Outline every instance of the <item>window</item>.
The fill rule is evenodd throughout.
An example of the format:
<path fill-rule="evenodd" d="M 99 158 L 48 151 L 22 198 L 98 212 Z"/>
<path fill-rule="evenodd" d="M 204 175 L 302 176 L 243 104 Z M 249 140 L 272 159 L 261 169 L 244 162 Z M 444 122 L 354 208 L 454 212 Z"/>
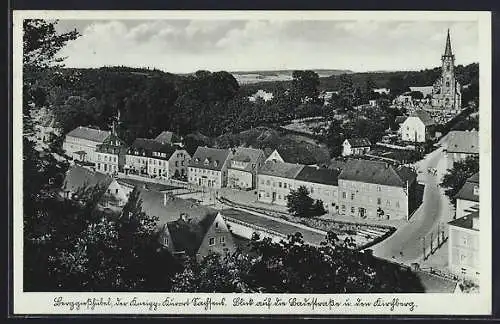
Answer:
<path fill-rule="evenodd" d="M 344 212 L 346 208 L 346 206 L 344 205 L 342 205 L 341 208 Z"/>
<path fill-rule="evenodd" d="M 178 163 L 180 161 L 175 161 L 175 166 L 178 167 L 179 166 Z"/>
<path fill-rule="evenodd" d="M 168 247 L 169 242 L 168 237 L 169 236 L 165 236 L 163 239 L 163 244 Z"/>
<path fill-rule="evenodd" d="M 390 206 L 390 200 L 387 200 L 386 205 L 389 206 Z"/>
<path fill-rule="evenodd" d="M 381 198 L 377 198 L 377 204 L 380 205 L 381 205 Z"/>
<path fill-rule="evenodd" d="M 353 193 L 351 193 L 351 200 L 355 200 L 354 199 L 355 194 Z"/>
<path fill-rule="evenodd" d="M 474 186 L 473 194 L 475 195 L 479 195 L 479 186 Z"/>
<path fill-rule="evenodd" d="M 119 190 L 120 189 L 115 189 L 115 194 L 118 194 Z"/>
<path fill-rule="evenodd" d="M 266 182 L 266 186 L 267 184 L 269 187 L 270 183 L 270 180 L 267 180 Z"/>
<path fill-rule="evenodd" d="M 468 243 L 467 237 L 463 237 L 462 243 L 465 247 Z"/>
<path fill-rule="evenodd" d="M 282 182 L 280 180 L 279 184 L 279 188 L 282 188 Z"/>
<path fill-rule="evenodd" d="M 355 207 L 351 207 L 351 213 L 354 213 L 355 211 Z"/>
<path fill-rule="evenodd" d="M 283 184 L 283 188 L 287 188 L 287 183 L 284 182 Z"/>
<path fill-rule="evenodd" d="M 217 221 L 215 224 L 216 229 L 217 227 L 218 229 L 218 225 L 219 225 Z"/>
<path fill-rule="evenodd" d="M 346 192 L 342 192 L 342 198 L 345 199 L 346 197 Z"/>
<path fill-rule="evenodd" d="M 266 197 L 269 198 L 270 196 L 269 192 L 266 192 Z"/>
<path fill-rule="evenodd" d="M 278 198 L 280 201 L 282 196 L 280 194 L 279 196 L 278 194 Z"/>
<path fill-rule="evenodd" d="M 220 244 L 224 244 L 225 242 L 225 237 L 223 236 L 222 235 L 219 239 Z"/>
<path fill-rule="evenodd" d="M 314 188 L 312 187 L 311 186 L 310 191 L 311 194 L 314 193 Z"/>
<path fill-rule="evenodd" d="M 209 238 L 209 246 L 213 246 L 215 243 L 215 238 L 211 237 L 213 238 Z"/>
<path fill-rule="evenodd" d="M 380 192 L 381 192 L 381 187 L 379 186 L 377 186 L 377 191 Z"/>

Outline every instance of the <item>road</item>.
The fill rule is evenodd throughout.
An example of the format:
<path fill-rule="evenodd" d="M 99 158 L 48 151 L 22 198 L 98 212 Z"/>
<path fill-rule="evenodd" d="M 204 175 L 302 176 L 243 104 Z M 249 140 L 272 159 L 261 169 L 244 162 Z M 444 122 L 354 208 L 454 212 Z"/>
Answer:
<path fill-rule="evenodd" d="M 434 151 L 430 153 L 422 160 L 418 162 L 416 166 L 418 171 L 418 182 L 425 185 L 423 201 L 408 223 L 402 226 L 389 238 L 373 247 L 373 254 L 379 257 L 392 260 L 403 263 L 409 264 L 422 261 L 424 236 L 428 250 L 431 232 L 436 232 L 438 225 L 446 224 L 450 220 L 450 216 L 453 212 L 450 204 L 439 185 L 442 176 L 446 170 L 446 161 L 441 147 Z M 437 175 L 432 175 L 427 172 L 427 168 L 435 168 L 438 170 Z"/>

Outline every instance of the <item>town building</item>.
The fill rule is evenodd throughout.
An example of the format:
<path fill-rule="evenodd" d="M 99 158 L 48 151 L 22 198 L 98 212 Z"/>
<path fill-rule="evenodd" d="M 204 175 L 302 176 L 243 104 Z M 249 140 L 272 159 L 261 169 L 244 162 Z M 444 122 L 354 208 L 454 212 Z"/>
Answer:
<path fill-rule="evenodd" d="M 477 210 L 460 217 L 453 220 L 448 223 L 448 228 L 449 234 L 448 238 L 449 242 L 448 249 L 448 264 L 449 270 L 461 279 L 466 279 L 478 282 L 480 273 L 480 254 L 479 243 L 480 239 L 479 218 L 479 210 Z"/>
<path fill-rule="evenodd" d="M 403 141 L 423 143 L 434 138 L 435 134 L 435 122 L 427 112 L 423 110 L 416 110 L 409 116 L 405 120 L 401 125 L 400 130 L 400 134 Z"/>
<path fill-rule="evenodd" d="M 259 168 L 263 165 L 265 157 L 263 150 L 257 149 L 240 147 L 232 150 L 233 152 L 228 169 L 228 187 L 238 189 L 250 190 L 256 188 L 257 182 L 257 173 Z"/>
<path fill-rule="evenodd" d="M 448 168 L 452 168 L 455 162 L 462 161 L 469 157 L 479 157 L 479 135 L 477 131 L 450 131 L 446 136 L 446 137 L 443 141 L 443 150 L 446 156 L 447 160 L 447 164 Z"/>
<path fill-rule="evenodd" d="M 102 144 L 97 144 L 95 153 L 97 158 L 95 166 L 97 171 L 110 174 L 116 174 L 123 171 L 125 163 L 127 148 L 125 142 L 120 139 L 114 131 L 102 142 Z"/>
<path fill-rule="evenodd" d="M 283 206 L 287 206 L 287 197 L 289 194 L 291 189 L 295 188 L 294 183 L 296 177 L 304 167 L 304 165 L 281 162 L 274 160 L 265 162 L 258 174 L 258 183 L 257 187 L 258 191 L 258 201 L 271 204 L 275 204 Z"/>
<path fill-rule="evenodd" d="M 142 204 L 142 209 L 147 215 L 158 217 L 158 227 L 160 231 L 160 241 L 166 247 L 175 255 L 182 255 L 194 257 L 199 261 L 204 257 L 211 253 L 224 254 L 234 252 L 236 248 L 235 242 L 227 224 L 219 212 L 210 208 L 200 205 L 191 200 L 186 200 L 175 197 L 166 192 L 162 193 L 157 191 L 147 190 L 140 190 L 140 197 Z"/>
<path fill-rule="evenodd" d="M 177 146 L 166 143 L 162 143 L 152 139 L 137 138 L 130 147 L 126 155 L 126 164 L 124 168 L 126 173 L 132 173 L 146 175 L 163 179 L 169 179 L 171 178 L 182 179 L 187 177 L 187 165 L 190 159 L 190 156 L 187 151 Z"/>
<path fill-rule="evenodd" d="M 87 127 L 80 126 L 66 134 L 62 149 L 66 152 L 66 154 L 75 160 L 86 162 L 95 163 L 97 160 L 96 147 L 101 144 L 110 136 L 111 132 Z"/>
<path fill-rule="evenodd" d="M 227 186 L 228 172 L 228 168 L 232 154 L 231 150 L 205 147 L 198 147 L 195 153 L 188 164 L 188 182 L 192 184 L 204 187 L 219 189 Z"/>
<path fill-rule="evenodd" d="M 468 214 L 475 208 L 479 208 L 479 172 L 473 175 L 467 179 L 465 183 L 455 197 L 456 199 L 456 218 L 460 218 Z"/>
<path fill-rule="evenodd" d="M 338 169 L 332 169 L 308 166 L 304 166 L 295 178 L 294 184 L 293 188 L 298 188 L 302 186 L 306 187 L 309 193 L 309 196 L 315 200 L 321 200 L 325 209 L 328 213 L 334 213 L 338 208 L 338 176 L 340 172 Z"/>
<path fill-rule="evenodd" d="M 435 82 L 433 86 L 431 106 L 433 110 L 453 112 L 458 112 L 461 108 L 461 86 L 456 77 L 455 72 L 455 57 L 452 51 L 449 29 L 448 31 L 446 40 L 445 51 L 441 58 L 441 76 Z"/>
<path fill-rule="evenodd" d="M 154 140 L 162 144 L 169 144 L 181 147 L 183 147 L 182 140 L 182 138 L 170 131 L 162 131 Z"/>
<path fill-rule="evenodd" d="M 266 148 L 265 150 L 264 148 L 265 160 L 264 162 L 273 161 L 281 162 L 285 162 L 281 155 L 279 153 L 276 149 L 274 150 L 270 148 Z"/>
<path fill-rule="evenodd" d="M 343 147 L 342 156 L 356 156 L 363 155 L 369 152 L 370 150 L 371 145 L 370 141 L 366 138 L 350 138 L 343 141 Z"/>
<path fill-rule="evenodd" d="M 422 93 L 423 97 L 423 98 L 427 98 L 431 96 L 432 96 L 433 86 L 415 86 L 411 87 L 408 88 L 410 88 L 410 92 L 418 92 Z"/>
<path fill-rule="evenodd" d="M 409 168 L 400 166 L 396 167 L 390 164 L 384 162 L 359 159 L 349 159 L 340 173 L 338 178 L 339 214 L 362 218 L 369 218 L 374 219 L 381 218 L 395 220 L 409 220 L 413 212 L 416 208 L 416 173 Z"/>
<path fill-rule="evenodd" d="M 72 165 L 67 172 L 61 190 L 61 196 L 70 199 L 79 199 L 78 195 L 82 193 L 82 190 L 91 188 L 99 185 L 104 190 L 101 204 L 106 207 L 119 207 L 124 206 L 128 199 L 131 189 L 123 186 L 115 179 L 104 173 L 94 171 L 84 167 L 76 165 Z"/>

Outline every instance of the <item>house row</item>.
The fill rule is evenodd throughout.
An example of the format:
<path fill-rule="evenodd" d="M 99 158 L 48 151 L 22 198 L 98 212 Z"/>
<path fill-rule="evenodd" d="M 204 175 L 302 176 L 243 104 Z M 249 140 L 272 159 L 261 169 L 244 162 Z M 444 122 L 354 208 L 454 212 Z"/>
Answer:
<path fill-rule="evenodd" d="M 325 209 L 329 212 L 336 212 L 342 215 L 363 218 L 378 218 L 404 220 L 408 220 L 416 208 L 416 173 L 409 168 L 402 166 L 396 167 L 384 162 L 359 159 L 349 159 L 342 169 L 329 169 L 275 161 L 266 161 L 258 175 L 258 200 L 262 202 L 284 206 L 287 206 L 287 197 L 291 191 L 303 186 L 307 188 L 311 198 L 323 201 Z"/>
<path fill-rule="evenodd" d="M 448 251 L 448 266 L 451 272 L 461 278 L 478 282 L 480 273 L 480 255 L 479 242 L 480 238 L 479 217 L 479 172 L 469 177 L 456 196 L 456 214 L 454 219 L 448 223 L 449 240 Z"/>
<path fill-rule="evenodd" d="M 160 233 L 159 238 L 162 245 L 175 255 L 189 255 L 199 259 L 211 253 L 217 253 L 221 254 L 233 252 L 236 248 L 234 240 L 227 224 L 219 212 L 208 207 L 200 205 L 194 201 L 177 198 L 168 191 L 166 186 L 157 186 L 153 183 L 149 186 L 145 184 L 140 186 L 123 179 L 115 179 L 108 174 L 88 169 L 74 164 L 67 172 L 60 194 L 63 198 L 78 200 L 82 189 L 100 186 L 103 190 L 103 195 L 100 200 L 100 207 L 112 210 L 120 214 L 128 199 L 131 191 L 137 186 L 140 193 L 142 211 L 152 217 L 158 217 L 157 225 Z M 122 218 L 129 215 L 121 215 Z"/>
<path fill-rule="evenodd" d="M 190 156 L 172 132 L 163 132 L 153 139 L 137 138 L 129 148 L 117 135 L 114 126 L 112 131 L 107 131 L 81 126 L 67 133 L 62 147 L 68 156 L 75 160 L 93 165 L 97 171 L 109 174 L 115 174 L 119 172 L 146 175 L 161 178 L 177 178 L 182 179 L 187 177 L 187 166 Z"/>

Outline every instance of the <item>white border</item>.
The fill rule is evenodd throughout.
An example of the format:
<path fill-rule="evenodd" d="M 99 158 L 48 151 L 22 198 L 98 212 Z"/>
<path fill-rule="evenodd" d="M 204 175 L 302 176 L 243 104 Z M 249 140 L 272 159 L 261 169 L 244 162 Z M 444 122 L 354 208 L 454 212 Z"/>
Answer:
<path fill-rule="evenodd" d="M 369 11 L 246 11 L 38 11 L 13 11 L 13 207 L 13 256 L 13 294 L 14 314 L 205 314 L 312 314 L 405 315 L 487 315 L 491 312 L 491 150 L 491 12 L 459 12 L 387 11 L 383 12 Z M 89 298 L 116 298 L 131 299 L 135 296 L 141 299 L 155 300 L 161 303 L 167 295 L 177 300 L 196 297 L 206 298 L 208 294 L 173 294 L 143 293 L 139 294 L 117 293 L 23 293 L 22 288 L 23 265 L 22 254 L 23 249 L 22 174 L 22 22 L 24 18 L 67 19 L 193 19 L 215 20 L 220 19 L 329 20 L 440 21 L 479 21 L 480 103 L 480 128 L 481 234 L 480 240 L 481 252 L 481 290 L 479 294 L 464 295 L 460 294 L 396 294 L 328 295 L 295 295 L 273 294 L 259 295 L 209 294 L 213 301 L 225 297 L 227 305 L 232 305 L 232 297 L 239 296 L 247 298 L 262 299 L 266 297 L 288 299 L 295 296 L 299 299 L 317 297 L 320 301 L 331 298 L 338 300 L 361 298 L 366 301 L 373 301 L 380 297 L 384 299 L 399 298 L 400 301 L 413 300 L 417 306 L 412 312 L 407 308 L 390 309 L 381 307 L 317 308 L 313 310 L 309 307 L 277 307 L 269 309 L 265 307 L 215 307 L 208 311 L 201 307 L 177 307 L 149 310 L 145 307 L 111 308 L 102 308 L 89 309 L 85 307 L 71 311 L 67 308 L 53 306 L 53 301 L 57 296 L 82 300 Z"/>

